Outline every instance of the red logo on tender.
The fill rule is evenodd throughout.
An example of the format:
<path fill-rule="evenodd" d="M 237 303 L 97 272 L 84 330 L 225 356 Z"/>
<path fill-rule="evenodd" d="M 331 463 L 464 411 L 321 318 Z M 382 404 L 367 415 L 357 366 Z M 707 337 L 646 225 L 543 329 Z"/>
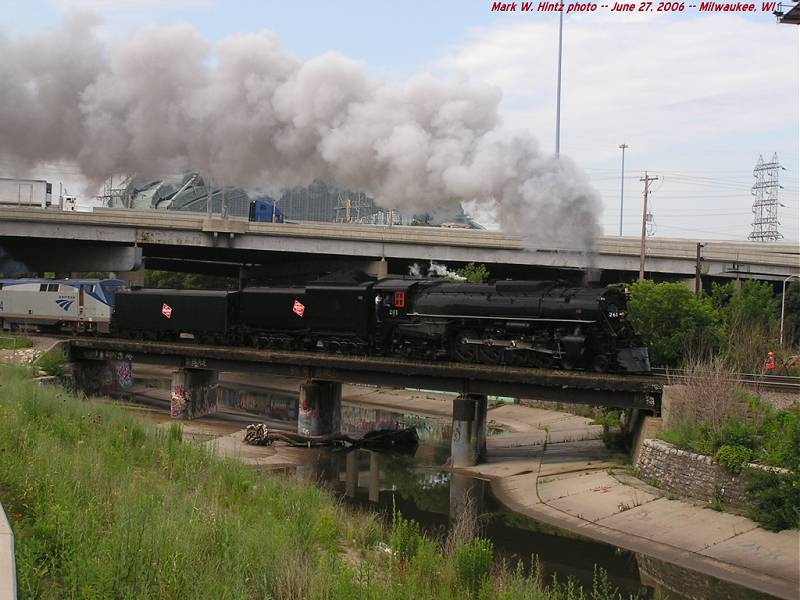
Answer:
<path fill-rule="evenodd" d="M 300 317 L 303 317 L 305 309 L 305 306 L 297 300 L 294 300 L 292 311 Z"/>
<path fill-rule="evenodd" d="M 162 307 L 161 312 L 166 318 L 171 319 L 173 309 L 168 305 L 163 303 Z"/>

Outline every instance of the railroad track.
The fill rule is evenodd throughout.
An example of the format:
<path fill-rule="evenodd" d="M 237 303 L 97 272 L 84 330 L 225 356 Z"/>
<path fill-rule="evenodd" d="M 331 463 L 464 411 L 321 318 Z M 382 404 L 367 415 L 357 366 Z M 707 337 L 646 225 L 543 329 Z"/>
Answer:
<path fill-rule="evenodd" d="M 794 391 L 800 393 L 800 377 L 795 376 L 777 375 L 769 375 L 757 373 L 732 373 L 730 381 L 746 385 L 781 391 Z M 712 372 L 695 372 L 690 374 L 679 370 L 675 371 L 664 369 L 652 369 L 653 377 L 674 381 L 702 380 L 706 374 L 710 378 L 719 378 L 719 374 Z"/>

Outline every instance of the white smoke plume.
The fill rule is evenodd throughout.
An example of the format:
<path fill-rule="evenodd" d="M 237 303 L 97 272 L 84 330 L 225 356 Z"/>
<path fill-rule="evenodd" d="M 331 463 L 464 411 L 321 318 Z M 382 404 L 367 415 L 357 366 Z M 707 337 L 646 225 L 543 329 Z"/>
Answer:
<path fill-rule="evenodd" d="M 12 38 L 0 36 L 0 128 L 0 156 L 31 162 L 73 161 L 90 181 L 100 182 L 113 173 L 138 173 L 147 177 L 193 169 L 211 174 L 215 183 L 274 189 L 308 184 L 317 178 L 337 187 L 367 191 L 383 206 L 409 213 L 422 212 L 452 201 L 465 202 L 493 216 L 503 230 L 524 236 L 532 246 L 589 250 L 598 231 L 599 199 L 570 160 L 544 155 L 530 134 L 503 131 L 497 110 L 502 95 L 496 87 L 460 79 L 439 79 L 426 73 L 405 81 L 389 82 L 370 77 L 366 65 L 331 52 L 304 62 L 286 51 L 272 32 L 238 35 L 211 46 L 190 25 L 144 29 L 106 48 L 92 35 L 93 19 L 72 16 L 58 30 Z"/>
<path fill-rule="evenodd" d="M 446 266 L 430 260 L 428 267 L 415 263 L 409 267 L 409 276 L 415 278 L 424 278 L 437 277 L 446 278 L 455 281 L 466 281 L 466 277 L 461 276 L 454 272 L 449 270 Z"/>

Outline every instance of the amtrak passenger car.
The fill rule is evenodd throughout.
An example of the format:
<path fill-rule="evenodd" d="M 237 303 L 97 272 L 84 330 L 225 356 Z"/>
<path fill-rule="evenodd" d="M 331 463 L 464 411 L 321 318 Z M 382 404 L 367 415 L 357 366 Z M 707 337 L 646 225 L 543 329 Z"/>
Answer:
<path fill-rule="evenodd" d="M 113 279 L 68 279 L 58 280 L 36 279 L 0 279 L 0 321 L 3 329 L 58 330 L 108 332 L 116 293 L 126 285 L 124 281 Z"/>

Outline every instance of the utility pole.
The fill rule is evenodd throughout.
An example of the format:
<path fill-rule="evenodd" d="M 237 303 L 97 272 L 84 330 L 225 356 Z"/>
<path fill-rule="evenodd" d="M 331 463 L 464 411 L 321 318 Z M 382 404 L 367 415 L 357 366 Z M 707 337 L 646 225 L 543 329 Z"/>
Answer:
<path fill-rule="evenodd" d="M 699 297 L 702 289 L 701 274 L 701 264 L 703 260 L 701 253 L 701 249 L 706 245 L 699 242 L 696 245 L 696 254 L 695 277 L 695 294 Z"/>
<path fill-rule="evenodd" d="M 640 253 L 640 262 L 639 281 L 644 280 L 645 248 L 647 213 L 647 208 L 649 189 L 649 183 L 652 181 L 658 180 L 658 177 L 649 177 L 646 170 L 644 178 L 640 178 L 640 181 L 644 182 L 644 199 L 641 236 Z"/>
<path fill-rule="evenodd" d="M 621 237 L 623 233 L 623 217 L 624 195 L 624 176 L 625 154 L 625 149 L 629 147 L 627 144 L 624 143 L 618 146 L 622 151 L 622 162 L 621 181 L 620 204 L 619 229 L 619 236 Z"/>

